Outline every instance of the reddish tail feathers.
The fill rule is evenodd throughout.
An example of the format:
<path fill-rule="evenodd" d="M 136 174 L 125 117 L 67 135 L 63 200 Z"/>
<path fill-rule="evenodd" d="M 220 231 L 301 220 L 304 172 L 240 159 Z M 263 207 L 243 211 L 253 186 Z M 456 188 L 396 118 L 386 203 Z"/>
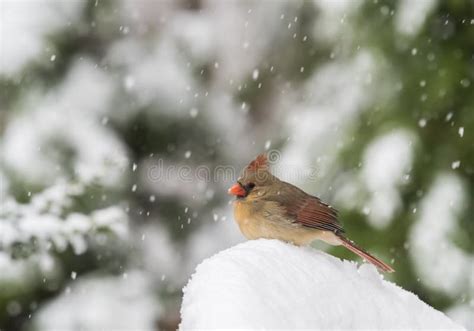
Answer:
<path fill-rule="evenodd" d="M 339 236 L 341 240 L 342 245 L 351 251 L 374 265 L 381 270 L 385 272 L 394 272 L 395 270 L 390 266 L 373 256 L 361 248 L 359 247 L 353 242 L 345 237 Z"/>

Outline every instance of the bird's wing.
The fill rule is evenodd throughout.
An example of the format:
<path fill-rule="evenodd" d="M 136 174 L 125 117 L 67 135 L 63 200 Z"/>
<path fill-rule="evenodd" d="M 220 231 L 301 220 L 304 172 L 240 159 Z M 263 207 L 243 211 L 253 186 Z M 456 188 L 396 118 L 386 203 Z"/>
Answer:
<path fill-rule="evenodd" d="M 285 193 L 281 192 L 271 197 L 271 199 L 276 201 L 284 209 L 287 218 L 300 225 L 311 228 L 338 233 L 345 233 L 337 218 L 337 210 L 326 204 L 316 197 L 310 195 L 301 190 L 293 186 L 290 190 L 285 190 Z"/>
<path fill-rule="evenodd" d="M 308 196 L 307 197 L 297 202 L 296 204 L 286 207 L 287 213 L 293 217 L 294 221 L 307 227 L 339 233 L 343 233 L 344 231 L 337 219 L 337 211 L 330 206 L 322 202 L 318 197 Z"/>

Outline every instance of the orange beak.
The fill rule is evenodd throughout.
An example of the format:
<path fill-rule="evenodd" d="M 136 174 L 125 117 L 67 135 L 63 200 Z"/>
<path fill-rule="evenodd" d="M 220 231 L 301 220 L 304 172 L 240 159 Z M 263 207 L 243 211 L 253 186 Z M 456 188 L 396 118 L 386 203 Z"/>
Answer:
<path fill-rule="evenodd" d="M 246 194 L 246 192 L 244 188 L 238 183 L 236 183 L 230 188 L 229 188 L 228 192 L 229 194 L 241 197 L 244 197 Z"/>

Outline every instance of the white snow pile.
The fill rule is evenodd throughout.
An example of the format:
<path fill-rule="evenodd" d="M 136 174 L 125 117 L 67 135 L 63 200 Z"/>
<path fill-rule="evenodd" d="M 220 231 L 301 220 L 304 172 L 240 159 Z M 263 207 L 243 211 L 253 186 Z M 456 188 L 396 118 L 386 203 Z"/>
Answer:
<path fill-rule="evenodd" d="M 201 263 L 185 288 L 181 313 L 182 321 L 180 326 L 181 330 L 194 329 L 232 328 L 247 329 L 335 329 L 463 329 L 442 313 L 434 309 L 422 301 L 415 295 L 383 279 L 373 266 L 366 264 L 359 267 L 353 262 L 344 261 L 309 247 L 302 248 L 274 240 L 266 240 L 262 239 L 243 243 L 221 252 Z"/>

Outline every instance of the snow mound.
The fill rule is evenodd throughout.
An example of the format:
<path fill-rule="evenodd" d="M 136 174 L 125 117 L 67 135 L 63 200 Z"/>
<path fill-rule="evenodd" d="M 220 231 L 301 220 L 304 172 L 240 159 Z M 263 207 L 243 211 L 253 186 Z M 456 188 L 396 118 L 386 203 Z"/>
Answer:
<path fill-rule="evenodd" d="M 357 329 L 463 329 L 442 313 L 430 307 L 413 294 L 383 279 L 373 266 L 364 263 L 359 269 L 355 263 L 341 260 L 327 254 L 308 247 L 298 247 L 275 240 L 266 240 L 262 239 L 243 243 L 221 252 L 201 263 L 185 288 L 181 313 L 182 321 L 180 326 L 181 330 L 192 329 L 232 328 L 247 329 Z"/>

